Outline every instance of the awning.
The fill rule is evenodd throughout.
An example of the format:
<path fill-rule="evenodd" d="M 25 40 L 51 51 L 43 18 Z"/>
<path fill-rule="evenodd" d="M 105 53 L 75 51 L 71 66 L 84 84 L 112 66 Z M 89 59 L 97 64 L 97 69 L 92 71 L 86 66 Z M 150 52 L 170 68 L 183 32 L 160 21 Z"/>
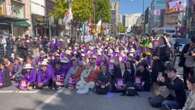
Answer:
<path fill-rule="evenodd" d="M 30 26 L 30 24 L 25 20 L 22 21 L 14 22 L 14 26 L 19 27 L 26 28 Z"/>

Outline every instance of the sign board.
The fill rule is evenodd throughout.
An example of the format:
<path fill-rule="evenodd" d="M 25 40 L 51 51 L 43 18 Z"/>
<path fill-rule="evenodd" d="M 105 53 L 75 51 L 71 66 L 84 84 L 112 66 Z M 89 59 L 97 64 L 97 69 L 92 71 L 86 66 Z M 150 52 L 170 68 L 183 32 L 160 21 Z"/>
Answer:
<path fill-rule="evenodd" d="M 168 7 L 167 6 L 166 12 L 167 14 L 176 13 L 180 12 L 185 11 L 185 5 L 184 1 L 180 0 L 173 0 L 175 1 L 170 1 L 167 3 Z"/>
<path fill-rule="evenodd" d="M 179 19 L 178 18 L 178 14 L 167 14 L 169 15 L 165 15 L 164 20 L 164 25 L 173 25 L 177 26 Z"/>

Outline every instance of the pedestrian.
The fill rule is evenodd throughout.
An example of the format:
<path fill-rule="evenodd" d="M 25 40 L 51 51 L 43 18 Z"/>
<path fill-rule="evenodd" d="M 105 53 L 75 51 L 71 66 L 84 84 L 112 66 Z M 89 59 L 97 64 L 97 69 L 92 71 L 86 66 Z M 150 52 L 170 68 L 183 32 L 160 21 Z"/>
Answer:
<path fill-rule="evenodd" d="M 183 67 L 183 76 L 186 89 L 187 88 L 187 84 L 186 81 L 188 78 L 190 74 L 189 74 L 191 70 L 195 67 L 195 56 L 194 58 L 193 54 L 195 50 L 195 38 L 194 35 L 191 39 L 191 42 L 190 43 L 185 45 L 182 51 L 179 62 L 179 66 L 182 67 Z"/>

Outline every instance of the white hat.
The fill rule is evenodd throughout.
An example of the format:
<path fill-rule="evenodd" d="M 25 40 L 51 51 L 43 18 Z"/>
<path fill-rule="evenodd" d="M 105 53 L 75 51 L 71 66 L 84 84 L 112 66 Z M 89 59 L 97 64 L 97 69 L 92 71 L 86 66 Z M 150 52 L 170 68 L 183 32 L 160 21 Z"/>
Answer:
<path fill-rule="evenodd" d="M 31 64 L 25 64 L 23 68 L 24 69 L 32 69 L 33 68 Z"/>
<path fill-rule="evenodd" d="M 59 40 L 60 41 L 64 41 L 61 37 Z"/>
<path fill-rule="evenodd" d="M 39 65 L 46 66 L 48 65 L 48 62 L 44 61 Z"/>
<path fill-rule="evenodd" d="M 110 63 L 114 63 L 116 61 L 112 58 L 110 61 Z"/>
<path fill-rule="evenodd" d="M 70 51 L 69 49 L 64 52 L 68 55 L 72 54 L 71 53 L 71 49 Z"/>
<path fill-rule="evenodd" d="M 97 55 L 102 55 L 102 52 L 101 51 L 97 51 Z"/>
<path fill-rule="evenodd" d="M 130 50 L 131 53 L 134 53 L 135 51 L 134 47 L 133 49 L 132 47 Z"/>
<path fill-rule="evenodd" d="M 48 64 L 49 60 L 45 58 L 44 60 L 43 58 L 43 62 L 47 62 Z"/>
<path fill-rule="evenodd" d="M 63 63 L 68 63 L 69 61 L 70 60 L 66 57 L 63 58 L 59 61 Z"/>

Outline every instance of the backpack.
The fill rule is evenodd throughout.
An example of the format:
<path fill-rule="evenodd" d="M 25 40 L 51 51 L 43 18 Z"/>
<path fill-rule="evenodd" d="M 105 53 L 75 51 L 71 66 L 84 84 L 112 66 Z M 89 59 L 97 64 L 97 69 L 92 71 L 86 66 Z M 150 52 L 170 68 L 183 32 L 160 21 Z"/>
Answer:
<path fill-rule="evenodd" d="M 138 93 L 135 88 L 136 87 L 128 87 L 126 90 L 125 95 L 130 96 L 137 96 L 138 94 Z"/>

